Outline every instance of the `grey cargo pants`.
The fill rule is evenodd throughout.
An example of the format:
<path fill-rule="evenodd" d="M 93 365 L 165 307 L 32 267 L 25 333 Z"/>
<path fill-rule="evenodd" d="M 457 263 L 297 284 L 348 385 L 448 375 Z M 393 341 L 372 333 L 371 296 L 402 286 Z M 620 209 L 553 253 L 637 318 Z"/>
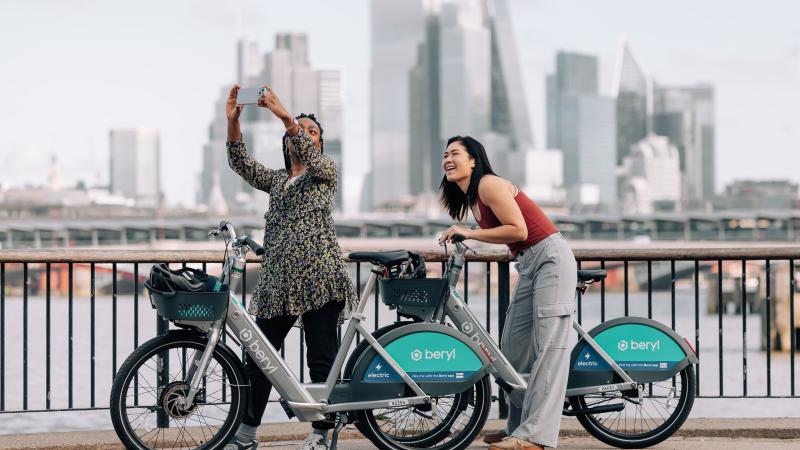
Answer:
<path fill-rule="evenodd" d="M 575 304 L 577 277 L 577 266 L 572 250 L 560 233 L 555 233 L 519 253 L 517 267 L 519 280 L 515 294 L 507 312 L 506 321 L 501 340 L 501 350 L 519 373 L 530 373 L 528 388 L 525 394 L 522 409 L 509 402 L 509 415 L 506 432 L 510 435 L 548 447 L 556 447 L 558 438 L 568 376 L 570 354 L 568 345 Z"/>

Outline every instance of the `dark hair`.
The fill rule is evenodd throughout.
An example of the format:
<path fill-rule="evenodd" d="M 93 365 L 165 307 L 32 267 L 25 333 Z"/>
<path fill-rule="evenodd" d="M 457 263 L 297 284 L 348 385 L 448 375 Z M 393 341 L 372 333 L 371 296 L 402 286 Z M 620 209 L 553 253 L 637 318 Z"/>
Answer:
<path fill-rule="evenodd" d="M 323 129 L 320 123 L 313 113 L 309 114 L 302 113 L 294 118 L 297 120 L 304 118 L 310 119 L 316 124 L 319 129 L 319 134 L 320 150 L 322 154 L 324 148 L 323 133 Z M 289 135 L 287 131 L 283 136 L 282 141 L 284 161 L 287 172 L 291 172 L 291 160 L 287 146 L 287 138 Z"/>
<path fill-rule="evenodd" d="M 448 181 L 445 174 L 440 185 L 440 202 L 443 207 L 453 219 L 462 220 L 466 217 L 468 208 L 473 206 L 477 202 L 479 181 L 484 175 L 495 175 L 490 164 L 484 148 L 481 143 L 469 136 L 454 136 L 447 140 L 447 147 L 454 142 L 460 142 L 466 149 L 469 154 L 475 161 L 475 166 L 473 169 L 466 195 L 455 182 Z"/>

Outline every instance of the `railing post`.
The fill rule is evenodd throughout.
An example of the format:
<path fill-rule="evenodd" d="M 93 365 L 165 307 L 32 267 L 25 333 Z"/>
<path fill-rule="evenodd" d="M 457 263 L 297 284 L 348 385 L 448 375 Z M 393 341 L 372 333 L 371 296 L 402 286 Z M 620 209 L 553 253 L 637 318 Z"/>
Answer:
<path fill-rule="evenodd" d="M 506 313 L 509 307 L 510 297 L 510 285 L 509 262 L 505 261 L 499 261 L 498 263 L 498 336 L 502 336 L 505 324 Z M 500 419 L 506 419 L 508 416 L 508 407 L 506 400 L 505 392 L 501 389 L 499 393 L 499 415 Z M 489 285 L 486 290 L 490 289 Z"/>
<path fill-rule="evenodd" d="M 164 388 L 169 382 L 169 354 L 167 350 L 163 353 L 158 355 L 157 359 L 159 368 L 157 379 L 157 388 Z M 157 335 L 160 337 L 166 335 L 169 327 L 169 321 L 157 314 Z M 157 426 L 160 428 L 169 428 L 169 419 L 163 408 L 158 408 L 157 413 Z M 160 398 L 160 392 L 157 392 L 158 398 Z"/>

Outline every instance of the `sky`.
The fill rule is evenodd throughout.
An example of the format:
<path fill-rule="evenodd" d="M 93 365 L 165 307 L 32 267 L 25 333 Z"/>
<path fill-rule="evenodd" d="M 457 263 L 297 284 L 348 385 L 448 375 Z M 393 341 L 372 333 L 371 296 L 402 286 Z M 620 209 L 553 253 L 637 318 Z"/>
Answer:
<path fill-rule="evenodd" d="M 162 184 L 169 204 L 192 205 L 201 168 L 201 152 L 220 89 L 231 84 L 235 76 L 235 42 L 244 34 L 258 41 L 263 52 L 273 49 L 276 32 L 307 32 L 311 62 L 314 67 L 337 67 L 343 71 L 345 102 L 344 139 L 345 211 L 356 212 L 362 176 L 369 170 L 369 86 L 370 53 L 369 0 L 281 2 L 272 0 L 198 1 L 1 0 L 0 11 L 0 183 L 9 186 L 45 183 L 51 155 L 56 155 L 64 186 L 82 180 L 90 184 L 108 183 L 108 130 L 117 127 L 149 127 L 161 130 Z M 620 39 L 625 35 L 644 70 L 661 84 L 679 85 L 703 82 L 715 85 L 717 122 L 717 189 L 734 180 L 780 178 L 800 182 L 800 8 L 800 2 L 765 0 L 756 3 L 739 0 L 648 2 L 633 0 L 510 0 L 525 93 L 537 146 L 545 145 L 545 76 L 553 71 L 555 52 L 565 49 L 599 56 L 601 90 L 608 94 Z"/>

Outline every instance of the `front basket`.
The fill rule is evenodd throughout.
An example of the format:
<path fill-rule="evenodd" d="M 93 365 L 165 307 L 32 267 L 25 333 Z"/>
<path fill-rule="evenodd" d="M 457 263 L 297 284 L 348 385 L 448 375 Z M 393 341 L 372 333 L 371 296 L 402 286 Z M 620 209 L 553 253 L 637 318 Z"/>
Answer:
<path fill-rule="evenodd" d="M 149 290 L 152 305 L 162 317 L 172 321 L 176 320 L 195 321 L 216 321 L 223 317 L 227 308 L 229 293 L 227 285 L 223 285 L 223 290 L 216 292 L 164 292 L 156 290 L 146 282 L 145 286 Z"/>
<path fill-rule="evenodd" d="M 448 280 L 440 278 L 408 279 L 389 278 L 380 280 L 380 288 L 384 303 L 391 306 L 396 306 L 400 305 L 407 306 L 432 307 L 438 306 L 448 292 Z"/>

